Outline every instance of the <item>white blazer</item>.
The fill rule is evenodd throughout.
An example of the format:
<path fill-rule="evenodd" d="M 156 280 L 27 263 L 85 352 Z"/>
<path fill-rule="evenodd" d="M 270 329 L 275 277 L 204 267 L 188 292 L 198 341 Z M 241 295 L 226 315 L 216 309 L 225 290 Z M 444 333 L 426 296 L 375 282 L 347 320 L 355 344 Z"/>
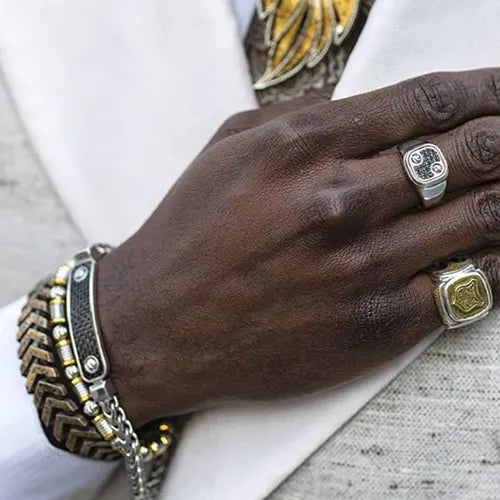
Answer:
<path fill-rule="evenodd" d="M 238 111 L 256 106 L 241 41 L 254 0 L 234 0 L 240 16 L 236 19 L 230 0 L 180 2 L 169 0 L 0 0 L 0 58 L 6 83 L 35 150 L 74 221 L 88 240 L 119 243 L 141 224 L 225 118 Z M 296 467 L 391 380 L 437 336 L 438 331 L 421 344 L 376 373 L 317 396 L 298 401 L 281 401 L 212 410 L 196 415 L 185 430 L 163 491 L 163 498 L 178 500 L 254 500 L 266 496 Z M 362 92 L 426 72 L 500 65 L 500 3 L 496 1 L 440 0 L 377 0 L 333 97 L 338 98 Z M 17 302 L 0 311 L 0 362 L 0 377 L 5 383 L 10 412 L 0 412 L 0 482 L 2 498 L 30 500 L 67 497 L 81 488 L 101 485 L 110 473 L 110 466 L 87 461 L 50 448 L 41 432 L 30 398 L 25 394 L 15 352 L 15 320 L 21 304 Z M 126 485 L 122 478 L 104 498 L 125 498 Z M 22 445 L 12 430 L 24 428 Z"/>

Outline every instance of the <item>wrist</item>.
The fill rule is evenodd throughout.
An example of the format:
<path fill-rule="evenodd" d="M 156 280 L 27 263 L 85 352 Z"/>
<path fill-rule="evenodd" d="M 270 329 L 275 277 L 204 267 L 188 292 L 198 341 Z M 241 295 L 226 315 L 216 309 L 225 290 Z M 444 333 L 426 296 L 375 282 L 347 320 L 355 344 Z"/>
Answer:
<path fill-rule="evenodd" d="M 98 316 L 110 364 L 110 377 L 113 382 L 121 403 L 130 419 L 137 426 L 157 418 L 184 413 L 199 407 L 199 397 L 193 395 L 188 379 L 184 375 L 184 354 L 177 350 L 166 322 L 162 305 L 158 299 L 158 293 L 145 282 L 141 266 L 132 249 L 122 246 L 101 260 L 98 267 L 97 293 Z"/>

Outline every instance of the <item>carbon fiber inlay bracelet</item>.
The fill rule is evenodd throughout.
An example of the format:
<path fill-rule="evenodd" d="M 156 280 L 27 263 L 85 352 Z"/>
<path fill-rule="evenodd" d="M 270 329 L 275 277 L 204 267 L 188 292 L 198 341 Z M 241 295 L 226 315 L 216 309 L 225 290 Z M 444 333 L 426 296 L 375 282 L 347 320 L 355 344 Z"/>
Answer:
<path fill-rule="evenodd" d="M 76 411 L 81 406 L 81 419 L 90 429 L 83 432 L 70 428 L 63 447 L 61 438 L 50 418 L 44 419 L 46 404 L 41 415 L 45 433 L 54 445 L 75 451 L 66 445 L 74 436 L 87 437 L 86 432 L 98 439 L 99 452 L 85 454 L 94 458 L 113 457 L 119 453 L 123 456 L 129 478 L 131 498 L 149 500 L 157 497 L 166 469 L 173 441 L 173 429 L 168 422 L 155 423 L 140 431 L 145 439 L 141 441 L 120 404 L 108 376 L 109 369 L 96 313 L 96 267 L 98 260 L 111 251 L 111 247 L 99 244 L 80 252 L 70 261 L 58 269 L 46 294 L 49 301 L 30 299 L 21 317 L 18 338 L 20 342 L 20 356 L 25 355 L 27 343 L 33 338 L 37 341 L 36 349 L 45 344 L 57 353 L 37 351 L 43 366 L 27 374 L 29 388 L 33 389 L 33 377 L 44 391 L 54 390 L 46 379 L 51 378 L 64 388 L 65 405 Z M 64 384 L 60 384 L 59 371 L 48 371 L 47 363 L 53 361 L 64 374 Z M 51 336 L 40 337 L 41 323 L 47 331 L 51 329 Z M 40 316 L 35 318 L 29 310 L 36 306 Z M 26 362 L 24 356 L 22 370 L 26 376 Z M 64 420 L 68 424 L 76 424 L 74 417 L 71 421 Z M 37 404 L 37 388 L 34 395 Z M 71 401 L 70 392 L 75 398 Z M 56 345 L 50 345 L 53 339 Z M 84 451 L 90 449 L 88 444 Z"/>

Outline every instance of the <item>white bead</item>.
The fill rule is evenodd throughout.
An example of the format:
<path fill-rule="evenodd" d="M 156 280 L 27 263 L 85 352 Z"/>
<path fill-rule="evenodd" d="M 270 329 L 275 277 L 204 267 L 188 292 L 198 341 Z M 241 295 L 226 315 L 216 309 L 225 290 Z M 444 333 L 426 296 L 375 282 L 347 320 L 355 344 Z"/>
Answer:
<path fill-rule="evenodd" d="M 65 266 L 61 266 L 57 271 L 55 275 L 55 278 L 58 280 L 66 281 L 68 277 L 70 270 L 70 269 L 68 266 L 64 265 Z"/>
<path fill-rule="evenodd" d="M 81 400 L 87 400 L 90 394 L 87 388 L 86 384 L 81 381 L 73 385 L 74 391 L 75 391 L 77 395 Z"/>
<path fill-rule="evenodd" d="M 52 319 L 57 319 L 64 318 L 65 316 L 65 304 L 57 303 L 50 303 L 49 306 L 50 314 Z"/>
<path fill-rule="evenodd" d="M 84 412 L 87 416 L 94 417 L 98 415 L 99 411 L 99 405 L 93 401 L 90 400 L 85 402 L 84 407 Z"/>
<path fill-rule="evenodd" d="M 78 368 L 74 365 L 69 365 L 71 366 L 66 367 L 65 372 L 66 377 L 70 380 L 71 380 L 77 377 L 79 374 Z"/>
<path fill-rule="evenodd" d="M 57 348 L 60 359 L 64 362 L 68 362 L 74 359 L 73 357 L 73 353 L 72 349 L 70 345 L 64 345 Z"/>
<path fill-rule="evenodd" d="M 58 285 L 51 287 L 50 293 L 50 297 L 53 299 L 58 298 L 64 298 L 66 295 L 66 291 L 65 287 Z"/>
<path fill-rule="evenodd" d="M 62 325 L 58 325 L 54 327 L 52 331 L 52 335 L 55 341 L 57 342 L 64 339 L 68 337 L 68 331 L 66 327 Z"/>

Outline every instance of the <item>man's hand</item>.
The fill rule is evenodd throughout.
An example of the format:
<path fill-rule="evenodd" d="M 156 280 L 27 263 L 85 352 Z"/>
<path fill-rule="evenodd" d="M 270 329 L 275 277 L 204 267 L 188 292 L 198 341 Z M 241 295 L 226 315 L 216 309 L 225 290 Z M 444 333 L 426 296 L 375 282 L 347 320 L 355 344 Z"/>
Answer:
<path fill-rule="evenodd" d="M 486 272 L 498 295 L 500 282 L 500 178 L 500 70 L 492 69 L 471 72 L 428 75 L 371 93 L 335 102 L 294 103 L 233 116 L 184 174 L 139 232 L 99 263 L 99 312 L 116 387 L 127 413 L 137 424 L 159 416 L 187 412 L 234 399 L 267 398 L 305 393 L 343 382 L 371 370 L 407 349 L 441 324 L 432 296 L 433 286 L 425 269 L 433 263 L 455 254 L 468 254 Z M 430 134 L 450 162 L 449 195 L 439 207 L 425 211 L 419 208 L 419 197 L 404 173 L 399 153 L 379 153 L 406 141 Z"/>

